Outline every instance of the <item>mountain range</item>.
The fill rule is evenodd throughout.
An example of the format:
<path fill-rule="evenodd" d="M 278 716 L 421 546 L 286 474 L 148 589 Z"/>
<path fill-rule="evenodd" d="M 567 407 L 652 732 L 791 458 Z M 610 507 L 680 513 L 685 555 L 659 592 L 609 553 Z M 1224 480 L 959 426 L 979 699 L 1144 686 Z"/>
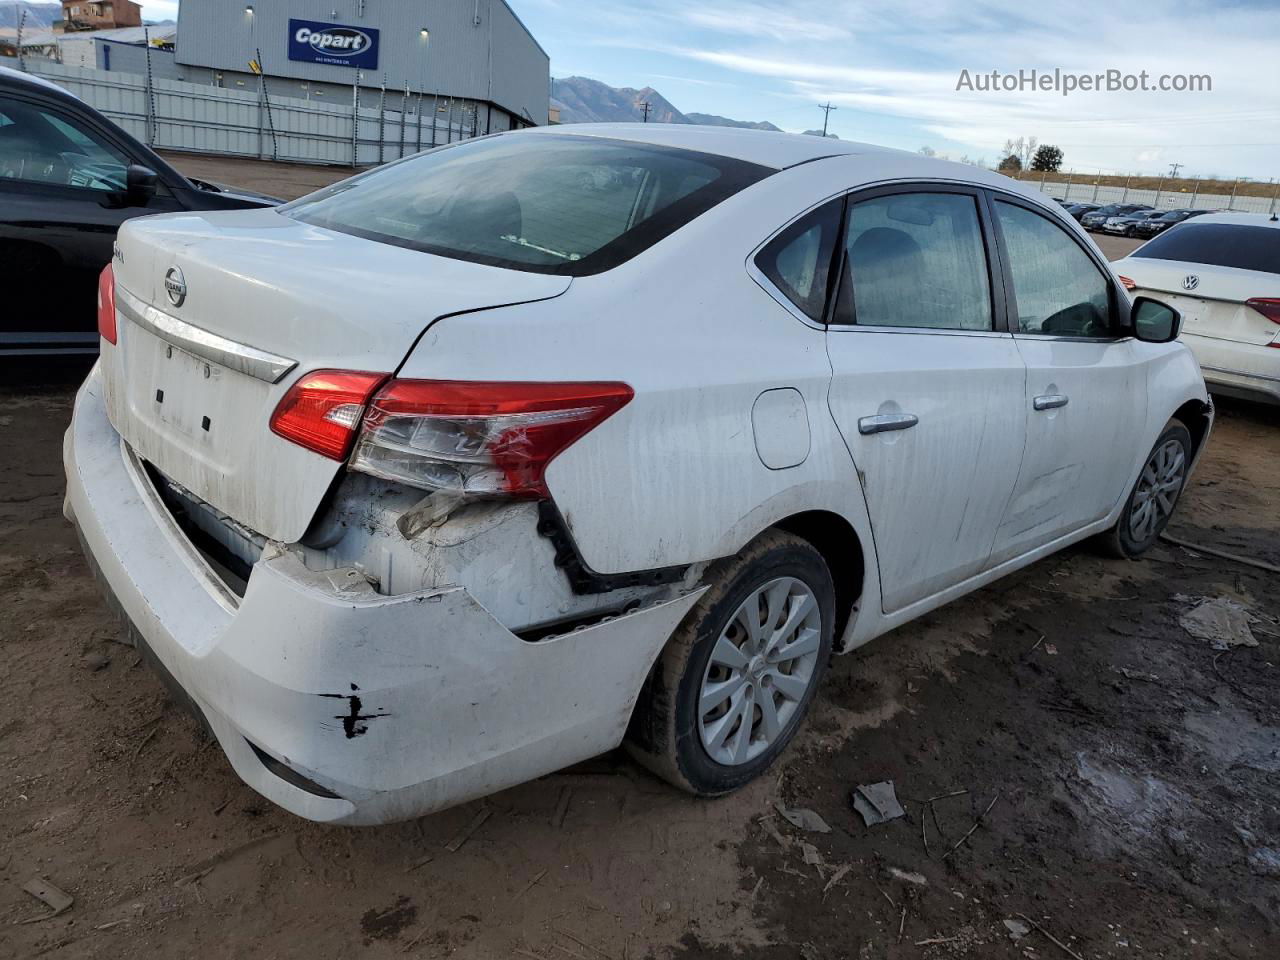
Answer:
<path fill-rule="evenodd" d="M 779 127 L 767 121 L 743 121 L 705 113 L 683 113 L 650 86 L 639 89 L 626 87 L 616 88 L 591 78 L 575 76 L 566 78 L 553 78 L 551 85 L 551 105 L 560 109 L 560 123 L 607 122 L 639 122 L 645 120 L 643 104 L 649 104 L 648 122 L 697 124 L 779 131 Z"/>

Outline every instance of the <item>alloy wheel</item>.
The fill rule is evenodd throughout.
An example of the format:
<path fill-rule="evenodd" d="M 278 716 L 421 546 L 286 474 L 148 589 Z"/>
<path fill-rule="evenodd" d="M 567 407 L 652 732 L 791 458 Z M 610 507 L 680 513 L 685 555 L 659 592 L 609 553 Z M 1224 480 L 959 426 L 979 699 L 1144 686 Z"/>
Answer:
<path fill-rule="evenodd" d="M 1186 458 L 1183 446 L 1177 439 L 1169 439 L 1154 451 L 1144 467 L 1135 490 L 1129 518 L 1129 534 L 1138 544 L 1148 540 L 1171 515 L 1184 482 L 1186 470 Z"/>
<path fill-rule="evenodd" d="M 821 611 L 813 590 L 799 579 L 785 577 L 772 580 L 755 589 L 740 605 L 718 637 L 702 679 L 697 710 L 700 740 L 712 760 L 732 767 L 753 760 L 780 739 L 794 721 L 815 674 L 822 633 Z"/>

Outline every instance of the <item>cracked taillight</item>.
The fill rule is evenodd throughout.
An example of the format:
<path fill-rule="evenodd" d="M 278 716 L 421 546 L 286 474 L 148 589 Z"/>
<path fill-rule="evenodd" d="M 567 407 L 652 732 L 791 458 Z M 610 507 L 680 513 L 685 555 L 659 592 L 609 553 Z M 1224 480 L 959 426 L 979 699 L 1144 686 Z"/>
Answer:
<path fill-rule="evenodd" d="M 498 496 L 540 498 L 549 496 L 544 474 L 550 460 L 625 405 L 634 395 L 628 384 L 613 382 L 528 382 L 392 380 L 371 400 L 352 459 L 352 469 L 425 489 L 445 491 L 466 496 Z"/>

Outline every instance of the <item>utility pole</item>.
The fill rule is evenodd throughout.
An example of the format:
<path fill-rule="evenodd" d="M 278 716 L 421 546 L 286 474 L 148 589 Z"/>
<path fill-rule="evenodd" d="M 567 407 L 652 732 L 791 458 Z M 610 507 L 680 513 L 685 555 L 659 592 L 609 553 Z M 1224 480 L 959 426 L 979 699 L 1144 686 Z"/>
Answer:
<path fill-rule="evenodd" d="M 1180 163 L 1170 163 L 1170 170 L 1169 177 L 1172 179 L 1176 179 L 1178 170 L 1184 165 Z"/>
<path fill-rule="evenodd" d="M 648 122 L 651 106 L 648 101 L 641 101 L 638 105 L 642 111 L 644 124 Z"/>
<path fill-rule="evenodd" d="M 824 110 L 824 121 L 822 134 L 825 139 L 827 135 L 829 115 L 832 110 L 839 109 L 829 102 L 818 107 Z"/>

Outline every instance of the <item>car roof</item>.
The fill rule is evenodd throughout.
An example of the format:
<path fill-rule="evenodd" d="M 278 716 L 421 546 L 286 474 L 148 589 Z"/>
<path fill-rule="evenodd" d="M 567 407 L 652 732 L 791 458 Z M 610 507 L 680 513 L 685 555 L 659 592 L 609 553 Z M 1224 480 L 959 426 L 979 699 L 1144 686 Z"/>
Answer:
<path fill-rule="evenodd" d="M 0 82 L 10 82 L 37 87 L 46 92 L 51 92 L 75 100 L 80 99 L 62 87 L 42 77 L 13 69 L 8 67 L 0 66 Z"/>
<path fill-rule="evenodd" d="M 663 123 L 585 123 L 528 128 L 519 135 L 541 135 L 552 134 L 601 137 L 664 146 L 675 147 L 737 159 L 779 169 L 830 156 L 878 153 L 912 156 L 907 152 L 868 144 L 809 135 L 726 127 Z"/>
<path fill-rule="evenodd" d="M 1197 223 L 1202 225 L 1213 224 L 1229 224 L 1242 226 L 1265 227 L 1280 229 L 1280 220 L 1274 219 L 1274 215 L 1254 213 L 1228 212 L 1218 212 L 1207 214 L 1197 217 Z"/>

